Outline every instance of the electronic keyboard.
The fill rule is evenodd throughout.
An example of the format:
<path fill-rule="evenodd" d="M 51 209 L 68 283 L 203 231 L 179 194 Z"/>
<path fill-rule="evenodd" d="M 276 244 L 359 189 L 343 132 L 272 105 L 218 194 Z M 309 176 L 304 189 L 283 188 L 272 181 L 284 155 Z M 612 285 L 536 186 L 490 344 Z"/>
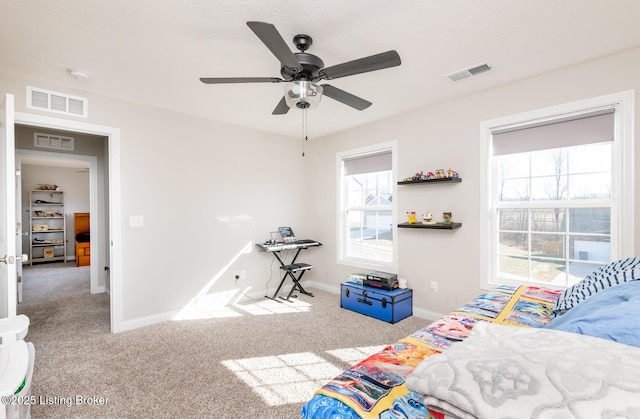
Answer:
<path fill-rule="evenodd" d="M 307 239 L 303 239 L 290 242 L 274 242 L 276 243 L 267 242 L 260 244 L 255 245 L 258 250 L 266 252 L 277 252 L 286 250 L 301 249 L 312 247 L 322 246 L 322 243 L 318 242 L 314 240 Z"/>

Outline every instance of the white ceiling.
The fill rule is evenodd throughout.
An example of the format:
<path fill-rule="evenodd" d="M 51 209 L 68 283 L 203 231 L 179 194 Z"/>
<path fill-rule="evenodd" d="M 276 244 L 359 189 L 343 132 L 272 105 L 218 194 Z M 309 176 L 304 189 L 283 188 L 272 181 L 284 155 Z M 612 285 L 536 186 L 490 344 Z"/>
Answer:
<path fill-rule="evenodd" d="M 53 86 L 84 91 L 187 113 L 297 138 L 301 136 L 302 114 L 298 109 L 277 117 L 270 114 L 282 96 L 281 84 L 204 85 L 198 77 L 280 77 L 278 61 L 245 23 L 252 20 L 273 23 L 295 53 L 292 37 L 300 32 L 313 36 L 314 43 L 309 52 L 320 57 L 327 67 L 395 48 L 402 59 L 402 66 L 338 79 L 330 84 L 373 102 L 372 107 L 360 112 L 326 97 L 308 116 L 309 138 L 320 137 L 369 122 L 639 46 L 640 42 L 640 2 L 636 0 L 412 0 L 397 2 L 386 0 L 61 0 L 0 0 L 0 72 L 27 77 L 37 88 Z M 491 72 L 453 83 L 444 75 L 488 61 L 494 68 Z M 67 68 L 80 68 L 92 75 L 89 81 L 81 82 L 68 77 Z"/>

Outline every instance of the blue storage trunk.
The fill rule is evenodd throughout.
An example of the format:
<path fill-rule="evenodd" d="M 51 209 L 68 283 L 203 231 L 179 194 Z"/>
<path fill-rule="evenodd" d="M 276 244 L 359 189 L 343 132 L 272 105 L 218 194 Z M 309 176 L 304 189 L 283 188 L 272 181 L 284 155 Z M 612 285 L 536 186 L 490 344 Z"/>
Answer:
<path fill-rule="evenodd" d="M 354 283 L 347 282 L 341 284 L 341 307 L 350 310 L 385 321 L 392 324 L 412 315 L 412 290 L 408 289 L 395 289 L 390 291 L 361 285 Z"/>

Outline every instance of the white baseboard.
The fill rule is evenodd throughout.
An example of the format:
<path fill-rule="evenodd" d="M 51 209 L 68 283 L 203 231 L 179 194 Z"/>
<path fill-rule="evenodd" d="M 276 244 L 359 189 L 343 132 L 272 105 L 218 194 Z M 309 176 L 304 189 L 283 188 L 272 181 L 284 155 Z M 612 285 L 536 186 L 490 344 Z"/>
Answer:
<path fill-rule="evenodd" d="M 142 317 L 131 320 L 122 321 L 121 326 L 119 332 L 127 331 L 168 321 L 173 320 L 180 312 L 180 310 L 174 310 L 176 311 L 167 312 L 155 315 Z"/>
<path fill-rule="evenodd" d="M 106 292 L 106 288 L 103 284 L 103 286 L 99 286 L 94 290 L 90 290 L 91 294 L 97 294 L 104 293 Z"/>
<path fill-rule="evenodd" d="M 123 321 L 119 330 L 121 332 L 135 329 L 169 321 L 179 318 L 182 313 L 182 309 L 172 311 L 149 316 L 140 317 L 135 319 Z M 264 291 L 255 291 L 244 294 L 247 298 L 258 300 L 262 300 L 267 295 L 271 296 L 278 289 L 275 287 Z M 282 287 L 280 291 L 280 295 L 286 295 L 293 285 L 292 284 Z M 248 301 L 245 297 L 244 302 Z"/>
<path fill-rule="evenodd" d="M 120 332 L 131 330 L 164 322 L 173 320 L 180 315 L 181 309 L 168 312 L 162 313 L 156 315 L 146 316 L 130 320 L 124 321 L 121 324 Z M 302 283 L 304 287 L 312 287 L 320 290 L 338 295 L 340 294 L 340 287 L 332 286 L 314 281 L 306 281 Z M 440 313 L 413 307 L 413 315 L 417 317 L 432 321 L 445 315 Z M 269 289 L 265 292 L 261 291 L 254 291 L 245 295 L 253 299 L 261 299 L 267 295 L 271 297 L 277 288 Z M 280 295 L 288 293 L 292 285 L 282 287 Z"/>
<path fill-rule="evenodd" d="M 434 321 L 444 316 L 445 316 L 445 314 L 439 313 L 424 309 L 416 308 L 414 307 L 413 311 L 413 315 L 417 317 L 425 319 L 430 321 Z"/>
<path fill-rule="evenodd" d="M 328 292 L 335 294 L 340 294 L 340 287 L 338 286 L 332 286 L 314 281 L 304 281 L 303 284 L 304 286 L 313 287 L 319 289 L 323 291 Z"/>

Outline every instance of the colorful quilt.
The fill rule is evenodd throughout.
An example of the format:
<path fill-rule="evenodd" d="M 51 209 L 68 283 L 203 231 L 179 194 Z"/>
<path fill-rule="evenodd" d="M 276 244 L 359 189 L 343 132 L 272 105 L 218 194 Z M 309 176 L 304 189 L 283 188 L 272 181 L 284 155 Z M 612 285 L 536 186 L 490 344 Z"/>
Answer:
<path fill-rule="evenodd" d="M 422 402 L 423 397 L 406 389 L 405 379 L 425 358 L 443 351 L 452 345 L 465 339 L 476 323 L 483 321 L 507 325 L 530 327 L 548 323 L 555 303 L 562 291 L 528 286 L 500 286 L 477 296 L 472 301 L 456 310 L 357 364 L 343 372 L 317 391 L 313 399 L 303 406 L 301 413 L 302 418 L 427 418 L 429 414 Z"/>

